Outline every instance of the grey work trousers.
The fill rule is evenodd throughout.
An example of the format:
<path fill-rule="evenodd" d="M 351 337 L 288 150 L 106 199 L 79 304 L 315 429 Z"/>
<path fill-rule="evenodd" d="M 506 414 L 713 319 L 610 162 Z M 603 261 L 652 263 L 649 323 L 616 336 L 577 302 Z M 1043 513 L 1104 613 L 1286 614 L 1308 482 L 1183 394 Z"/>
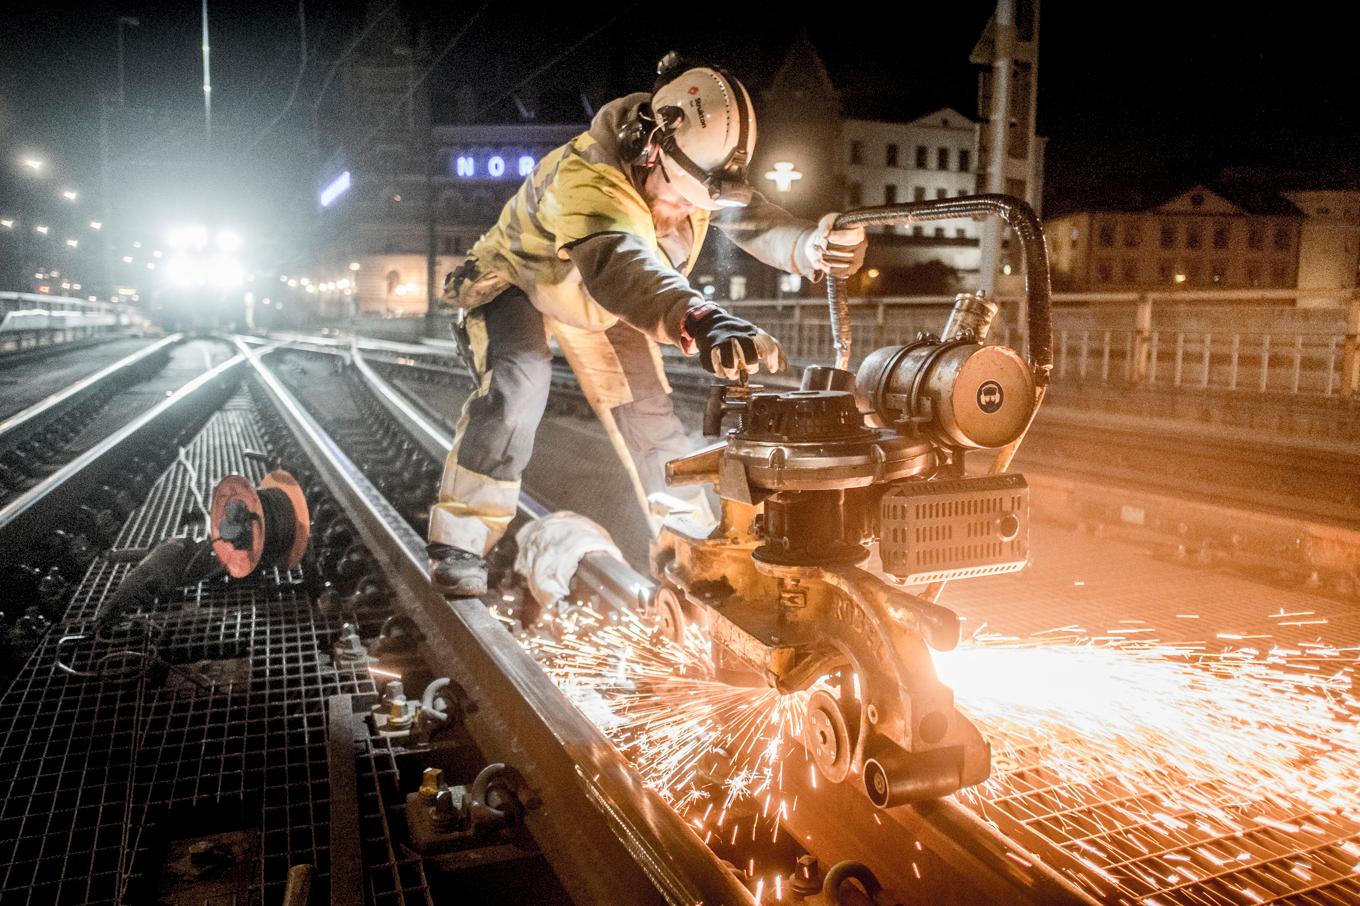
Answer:
<path fill-rule="evenodd" d="M 532 455 L 535 435 L 544 412 L 553 372 L 545 319 L 520 289 L 512 287 L 470 314 L 468 326 L 479 386 L 466 402 L 431 516 L 429 539 L 484 554 L 500 539 L 515 513 L 521 477 Z M 668 460 L 686 454 L 695 447 L 676 415 L 650 339 L 621 322 L 605 332 L 630 400 L 609 409 L 645 495 L 665 489 L 664 466 Z"/>

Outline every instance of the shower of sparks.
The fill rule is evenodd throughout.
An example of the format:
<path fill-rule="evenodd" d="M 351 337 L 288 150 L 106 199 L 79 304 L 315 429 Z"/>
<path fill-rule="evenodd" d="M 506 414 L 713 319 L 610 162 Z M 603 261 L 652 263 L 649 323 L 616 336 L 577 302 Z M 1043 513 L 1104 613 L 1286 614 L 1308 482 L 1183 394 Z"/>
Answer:
<path fill-rule="evenodd" d="M 699 627 L 689 627 L 680 643 L 660 635 L 639 616 L 578 605 L 544 620 L 534 633 L 522 633 L 521 640 L 568 697 L 632 759 L 644 781 L 685 814 L 698 805 L 704 814 L 690 821 L 697 830 L 721 829 L 725 835 L 736 830 L 726 815 L 736 803 L 748 800 L 756 804 L 758 814 L 771 819 L 789 807 L 779 793 L 784 758 L 801 751 L 801 723 L 806 701 L 804 694 L 783 695 L 770 688 L 733 685 L 716 678 L 711 643 Z"/>
<path fill-rule="evenodd" d="M 979 635 L 935 659 L 941 678 L 993 746 L 993 776 L 959 797 L 1023 845 L 1058 855 L 1053 864 L 1095 896 L 1149 904 L 1267 902 L 1300 890 L 1311 890 L 1312 902 L 1360 902 L 1360 715 L 1355 686 L 1356 651 L 1317 644 L 1285 647 L 1244 636 L 1197 645 L 1160 644 L 1140 621 L 1129 620 L 1093 638 L 1072 626 L 1028 639 Z M 517 634 L 559 686 L 634 762 L 646 782 L 674 805 L 707 843 L 731 845 L 754 834 L 761 820 L 775 828 L 798 804 L 781 791 L 784 770 L 816 772 L 802 751 L 801 730 L 807 695 L 782 696 L 770 689 L 730 685 L 715 677 L 712 642 L 694 626 L 679 644 L 659 634 L 639 616 L 577 605 L 551 616 L 536 631 Z M 1272 615 L 1281 625 L 1301 615 Z"/>
<path fill-rule="evenodd" d="M 1097 896 L 1120 895 L 1151 904 L 1182 902 L 1264 902 L 1300 889 L 1313 890 L 1313 902 L 1360 902 L 1360 714 L 1354 686 L 1356 652 L 1319 645 L 1223 650 L 1202 645 L 1167 645 L 1141 638 L 1090 640 L 1067 634 L 1038 639 L 983 637 L 935 659 L 942 679 L 954 688 L 959 706 L 977 723 L 993 748 L 993 777 L 961 798 L 1023 843 L 1061 850 L 1070 860 L 1067 873 Z"/>

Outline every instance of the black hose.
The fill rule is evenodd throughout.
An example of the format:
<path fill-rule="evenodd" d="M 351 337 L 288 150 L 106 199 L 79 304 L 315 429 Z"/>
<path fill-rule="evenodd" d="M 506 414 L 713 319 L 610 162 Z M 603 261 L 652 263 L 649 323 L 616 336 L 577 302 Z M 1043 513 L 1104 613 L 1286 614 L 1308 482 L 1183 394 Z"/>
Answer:
<path fill-rule="evenodd" d="M 260 563 L 267 567 L 282 564 L 287 558 L 296 536 L 296 516 L 291 500 L 285 491 L 277 488 L 263 488 L 258 491 L 262 509 L 265 534 Z"/>
<path fill-rule="evenodd" d="M 1042 226 L 1032 208 L 1023 200 L 999 193 L 861 208 L 840 214 L 833 228 L 886 225 L 917 221 L 931 221 L 978 215 L 999 216 L 1012 228 L 1019 243 L 1025 269 L 1024 275 L 1028 307 L 1029 359 L 1038 385 L 1046 385 L 1052 365 L 1051 287 L 1047 252 Z M 843 277 L 827 280 L 827 297 L 837 359 L 836 368 L 849 369 L 851 337 L 847 282 Z"/>
<path fill-rule="evenodd" d="M 845 881 L 853 879 L 859 882 L 871 900 L 875 899 L 882 890 L 881 885 L 871 870 L 861 862 L 847 860 L 837 864 L 828 871 L 823 884 L 823 894 L 833 905 L 842 903 L 840 888 Z"/>

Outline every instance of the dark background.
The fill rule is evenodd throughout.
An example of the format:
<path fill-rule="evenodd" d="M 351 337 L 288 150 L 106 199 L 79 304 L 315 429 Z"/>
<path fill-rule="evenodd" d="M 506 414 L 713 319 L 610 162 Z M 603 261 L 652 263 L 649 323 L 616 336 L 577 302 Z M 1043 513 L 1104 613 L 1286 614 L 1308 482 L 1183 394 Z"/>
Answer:
<path fill-rule="evenodd" d="M 6 10 L 0 33 L 0 148 L 6 156 L 0 203 L 27 190 L 13 180 L 13 160 L 31 148 L 53 162 L 54 176 L 78 184 L 91 200 L 99 186 L 99 97 L 116 93 L 116 16 L 135 15 L 142 25 L 126 30 L 126 103 L 144 114 L 152 139 L 134 149 L 131 177 L 144 197 L 148 225 L 208 206 L 264 242 L 288 245 L 311 217 L 315 170 L 331 151 L 312 129 L 312 106 L 332 65 L 370 14 L 386 11 L 385 21 L 407 20 L 412 43 L 438 54 L 475 14 L 476 18 L 431 75 L 435 120 L 451 119 L 456 86 L 473 82 L 488 101 L 511 91 L 574 92 L 608 97 L 649 85 L 655 60 L 670 47 L 724 64 L 758 91 L 801 31 L 817 46 L 850 114 L 900 120 L 946 104 L 976 114 L 976 70 L 967 59 L 994 6 L 986 1 L 944 4 L 735 6 L 666 3 L 538 5 L 400 2 L 312 2 L 306 9 L 308 61 L 299 71 L 298 8 L 288 3 L 210 3 L 215 140 L 206 166 L 202 159 L 198 4 L 130 1 L 122 5 L 32 4 Z M 1042 7 L 1038 131 L 1049 137 L 1046 205 L 1067 209 L 1115 184 L 1150 184 L 1211 177 L 1226 165 L 1301 170 L 1354 179 L 1360 128 L 1360 80 L 1356 74 L 1360 13 L 1307 2 L 1257 11 L 1242 3 L 1154 2 L 1116 6 L 1052 1 Z"/>

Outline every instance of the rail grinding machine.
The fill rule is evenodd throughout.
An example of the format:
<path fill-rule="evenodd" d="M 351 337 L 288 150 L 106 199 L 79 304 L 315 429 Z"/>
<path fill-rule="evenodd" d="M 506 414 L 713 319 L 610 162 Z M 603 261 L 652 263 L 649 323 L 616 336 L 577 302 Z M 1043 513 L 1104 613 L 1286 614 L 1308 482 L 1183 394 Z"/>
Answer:
<path fill-rule="evenodd" d="M 984 344 L 999 306 L 983 294 L 960 294 L 941 333 L 872 352 L 850 373 L 851 325 L 845 280 L 827 281 L 835 366 L 809 366 L 797 391 L 765 392 L 744 383 L 711 387 L 704 433 L 718 437 L 725 415 L 736 414 L 738 424 L 721 441 L 666 465 L 670 485 L 710 483 L 722 501 L 721 518 L 711 529 L 677 514 L 667 519 L 652 549 L 652 570 L 659 583 L 647 609 L 662 631 L 678 637 L 691 622 L 705 626 L 715 644 L 717 665 L 726 675 L 769 684 L 783 692 L 811 689 L 803 739 L 821 775 L 835 784 L 859 776 L 871 801 L 880 808 L 942 796 L 988 778 L 990 746 L 954 705 L 952 691 L 937 678 L 929 649 L 950 650 L 960 641 L 959 618 L 936 601 L 947 580 L 1018 571 L 1028 563 L 1028 490 L 1024 477 L 1007 470 L 1042 401 L 1051 365 L 1050 283 L 1042 226 L 1027 203 L 1001 194 L 852 210 L 838 219 L 836 227 L 884 225 L 982 215 L 1000 216 L 1010 228 L 1025 261 L 1028 359 L 1010 347 Z M 984 475 L 965 474 L 965 453 L 995 451 Z"/>

